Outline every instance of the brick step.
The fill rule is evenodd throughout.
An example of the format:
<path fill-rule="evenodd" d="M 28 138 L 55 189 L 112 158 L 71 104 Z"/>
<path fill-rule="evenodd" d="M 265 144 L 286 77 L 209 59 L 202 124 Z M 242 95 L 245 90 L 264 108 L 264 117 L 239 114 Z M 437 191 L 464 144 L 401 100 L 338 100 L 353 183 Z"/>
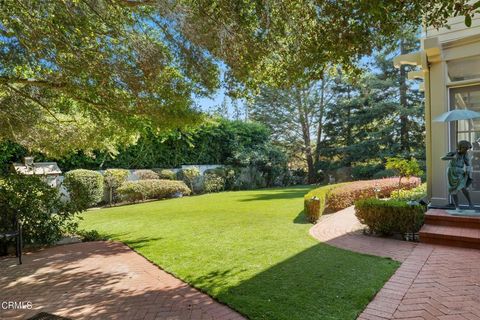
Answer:
<path fill-rule="evenodd" d="M 424 224 L 419 233 L 420 238 L 420 242 L 425 243 L 444 245 L 471 248 L 480 249 L 480 229 L 450 226 L 436 225 Z"/>
<path fill-rule="evenodd" d="M 469 228 L 480 229 L 480 212 L 478 216 L 459 216 L 449 215 L 445 210 L 439 209 L 429 209 L 425 216 L 425 224 L 431 225 L 448 226 L 463 228 Z"/>

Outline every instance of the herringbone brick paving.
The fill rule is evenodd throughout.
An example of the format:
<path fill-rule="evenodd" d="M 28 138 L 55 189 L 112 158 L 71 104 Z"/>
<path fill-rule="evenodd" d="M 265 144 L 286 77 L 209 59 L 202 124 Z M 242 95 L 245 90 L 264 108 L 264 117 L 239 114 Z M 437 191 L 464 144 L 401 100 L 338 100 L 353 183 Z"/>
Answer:
<path fill-rule="evenodd" d="M 0 259 L 0 303 L 12 301 L 21 302 L 32 301 L 32 309 L 14 310 L 0 307 L 0 319 L 24 319 L 42 311 L 76 319 L 179 319 L 240 320 L 244 317 L 160 269 L 121 243 L 111 242 L 89 242 L 55 247 L 25 255 L 23 265 L 16 265 L 16 259 L 10 258 Z"/>
<path fill-rule="evenodd" d="M 480 320 L 480 250 L 422 244 L 419 244 L 359 317 L 359 320 L 405 319 L 412 320 L 428 319 L 451 320 Z"/>

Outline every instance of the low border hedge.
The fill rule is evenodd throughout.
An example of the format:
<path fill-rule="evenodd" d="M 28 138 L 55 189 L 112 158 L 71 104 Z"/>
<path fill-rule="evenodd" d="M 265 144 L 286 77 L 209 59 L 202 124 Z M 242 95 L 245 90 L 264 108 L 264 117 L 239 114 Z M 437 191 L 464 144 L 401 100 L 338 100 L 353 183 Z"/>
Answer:
<path fill-rule="evenodd" d="M 304 196 L 304 213 L 306 217 L 309 222 L 314 223 L 322 216 L 325 210 L 326 206 L 326 198 L 329 191 L 342 185 L 345 185 L 345 183 L 339 183 L 341 184 L 326 185 L 312 190 Z"/>
<path fill-rule="evenodd" d="M 355 214 L 361 223 L 367 225 L 370 231 L 379 234 L 386 235 L 390 235 L 394 233 L 400 233 L 402 234 L 418 232 L 424 221 L 425 211 L 425 207 L 419 204 L 410 204 L 405 201 L 395 200 L 383 200 L 372 198 L 356 201 L 355 204 Z"/>
<path fill-rule="evenodd" d="M 381 198 L 390 196 L 392 192 L 399 188 L 399 177 L 394 178 L 367 180 L 362 180 L 323 186 L 312 190 L 304 196 L 304 214 L 309 222 L 314 223 L 322 216 L 325 211 L 334 212 L 341 210 L 353 205 L 357 200 L 370 198 L 377 196 Z M 414 177 L 409 179 L 403 179 L 401 185 L 401 189 L 409 189 L 417 187 L 421 183 L 419 178 Z"/>

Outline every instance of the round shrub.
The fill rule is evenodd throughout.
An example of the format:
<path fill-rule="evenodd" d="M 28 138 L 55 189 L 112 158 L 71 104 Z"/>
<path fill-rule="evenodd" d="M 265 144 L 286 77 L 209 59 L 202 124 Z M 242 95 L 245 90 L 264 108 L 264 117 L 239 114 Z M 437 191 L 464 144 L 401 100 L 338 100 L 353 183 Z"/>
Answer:
<path fill-rule="evenodd" d="M 81 209 L 85 209 L 99 203 L 103 198 L 104 186 L 104 180 L 102 175 L 98 172 L 90 170 L 79 169 L 67 172 L 63 183 L 70 195 L 71 200 L 77 204 Z"/>
<path fill-rule="evenodd" d="M 173 170 L 167 169 L 159 169 L 153 171 L 156 172 L 159 178 L 159 179 L 170 180 L 176 180 L 176 174 Z"/>
<path fill-rule="evenodd" d="M 151 170 L 136 170 L 135 173 L 137 176 L 139 180 L 146 180 L 159 179 L 159 175 L 155 172 Z"/>
<path fill-rule="evenodd" d="M 171 197 L 181 194 L 182 195 L 189 195 L 191 191 L 182 181 L 178 181 L 155 179 L 148 180 L 128 181 L 123 184 L 118 190 L 120 196 L 124 201 L 132 202 L 150 199 L 159 199 Z"/>
<path fill-rule="evenodd" d="M 208 193 L 217 192 L 224 190 L 225 186 L 225 178 L 223 178 L 223 177 L 213 173 L 209 173 L 204 175 L 204 191 Z"/>
<path fill-rule="evenodd" d="M 104 185 L 107 190 L 108 198 L 110 203 L 118 201 L 118 195 L 117 190 L 127 179 L 130 171 L 123 169 L 107 169 L 104 173 Z"/>
<path fill-rule="evenodd" d="M 191 167 L 187 168 L 186 168 L 179 171 L 178 174 L 179 179 L 183 181 L 189 186 L 192 191 L 194 190 L 194 185 L 195 181 L 200 175 L 200 171 L 198 167 L 194 166 Z"/>

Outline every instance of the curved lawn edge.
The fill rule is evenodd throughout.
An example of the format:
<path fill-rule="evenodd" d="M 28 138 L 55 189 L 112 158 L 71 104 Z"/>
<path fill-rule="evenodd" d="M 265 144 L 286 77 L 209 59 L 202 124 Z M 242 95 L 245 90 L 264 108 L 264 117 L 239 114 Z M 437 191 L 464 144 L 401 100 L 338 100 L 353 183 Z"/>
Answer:
<path fill-rule="evenodd" d="M 355 319 L 399 266 L 397 262 L 347 251 L 319 243 L 308 235 L 310 225 L 298 218 L 303 213 L 297 209 L 304 195 L 312 186 L 292 187 L 211 194 L 91 211 L 86 214 L 81 226 L 111 234 L 111 238 L 122 242 L 166 272 L 251 319 Z"/>
<path fill-rule="evenodd" d="M 416 243 L 382 237 L 370 236 L 364 235 L 361 231 L 364 227 L 355 216 L 354 205 L 347 208 L 336 212 L 328 216 L 328 219 L 322 219 L 316 224 L 309 229 L 309 234 L 318 241 L 324 243 L 343 249 L 359 253 L 382 257 L 387 257 L 399 262 L 404 262 L 418 244 Z"/>

